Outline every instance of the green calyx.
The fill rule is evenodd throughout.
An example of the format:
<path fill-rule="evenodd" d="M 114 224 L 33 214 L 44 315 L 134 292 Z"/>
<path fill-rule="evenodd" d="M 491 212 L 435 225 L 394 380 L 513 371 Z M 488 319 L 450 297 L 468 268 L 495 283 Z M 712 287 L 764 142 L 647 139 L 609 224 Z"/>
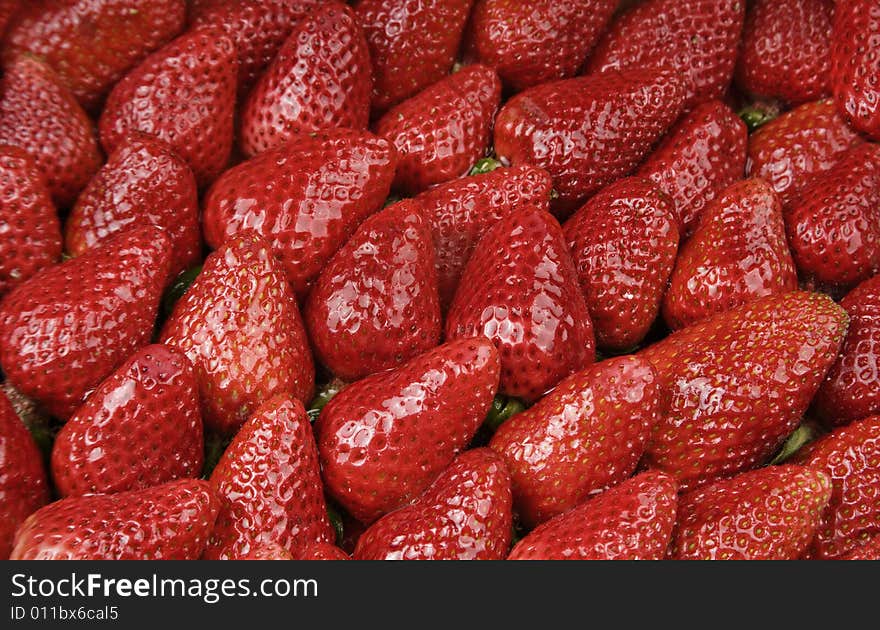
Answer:
<path fill-rule="evenodd" d="M 489 157 L 478 160 L 469 172 L 469 176 L 484 174 L 491 172 L 503 165 L 502 162 L 492 157 Z"/>
<path fill-rule="evenodd" d="M 208 479 L 229 445 L 233 437 L 228 437 L 216 434 L 210 433 L 205 435 L 204 445 L 204 462 L 202 476 L 204 479 Z"/>
<path fill-rule="evenodd" d="M 498 395 L 493 401 L 491 408 L 484 421 L 483 426 L 493 433 L 505 422 L 514 415 L 524 410 L 525 406 L 519 399 Z"/>
<path fill-rule="evenodd" d="M 176 303 L 187 291 L 202 270 L 202 266 L 200 265 L 183 272 L 177 276 L 171 285 L 166 291 L 162 299 L 162 315 L 167 319 L 171 314 Z"/>
<path fill-rule="evenodd" d="M 739 117 L 743 120 L 747 127 L 749 133 L 751 133 L 779 116 L 780 112 L 778 106 L 770 105 L 755 104 L 743 108 L 738 113 Z"/>
<path fill-rule="evenodd" d="M 819 426 L 813 421 L 808 419 L 803 421 L 793 433 L 788 437 L 778 453 L 771 461 L 771 465 L 776 465 L 781 464 L 789 460 L 805 446 L 818 438 L 821 432 Z"/>
<path fill-rule="evenodd" d="M 319 416 L 321 411 L 331 399 L 345 387 L 346 383 L 338 378 L 334 378 L 329 382 L 319 387 L 316 394 L 308 408 L 308 416 L 313 423 Z"/>
<path fill-rule="evenodd" d="M 342 545 L 344 538 L 344 527 L 342 515 L 340 513 L 336 508 L 328 504 L 327 507 L 327 512 L 328 518 L 335 532 L 335 543 L 338 547 Z"/>

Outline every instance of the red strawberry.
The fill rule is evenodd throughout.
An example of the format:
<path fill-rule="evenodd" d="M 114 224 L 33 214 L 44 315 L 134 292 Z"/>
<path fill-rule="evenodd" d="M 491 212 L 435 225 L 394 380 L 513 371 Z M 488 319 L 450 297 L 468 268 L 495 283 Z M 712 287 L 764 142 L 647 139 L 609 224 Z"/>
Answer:
<path fill-rule="evenodd" d="M 500 111 L 495 123 L 495 152 L 515 165 L 529 163 L 543 168 L 551 174 L 562 210 L 573 210 L 602 188 L 631 172 L 678 117 L 682 110 L 684 94 L 680 80 L 674 72 L 636 69 L 621 73 L 613 71 L 597 75 L 551 82 L 528 89 L 509 100 Z"/>
<path fill-rule="evenodd" d="M 250 550 L 246 555 L 237 558 L 241 560 L 292 560 L 294 559 L 290 552 L 280 545 L 273 542 L 262 544 L 255 543 L 250 546 Z"/>
<path fill-rule="evenodd" d="M 207 257 L 201 272 L 176 305 L 162 332 L 161 341 L 184 352 L 194 364 L 199 383 L 203 418 L 207 426 L 226 434 L 234 433 L 262 403 L 276 393 L 289 393 L 301 400 L 310 400 L 314 390 L 314 366 L 305 331 L 295 299 L 267 243 L 253 232 L 244 232 Z"/>
<path fill-rule="evenodd" d="M 513 479 L 513 491 L 518 513 L 526 526 L 534 526 L 567 511 L 591 496 L 623 481 L 633 474 L 662 411 L 662 402 L 656 374 L 650 364 L 636 357 L 620 357 L 602 362 L 570 376 L 530 408 L 515 415 L 501 425 L 490 442 L 490 447 L 503 456 Z"/>
<path fill-rule="evenodd" d="M 679 331 L 639 353 L 656 369 L 662 388 L 669 393 L 669 402 L 661 422 L 656 426 L 643 463 L 674 475 L 686 490 L 717 477 L 727 476 L 753 468 L 767 461 L 800 421 L 838 351 L 846 331 L 848 317 L 827 295 L 797 291 L 763 297 Z"/>
<path fill-rule="evenodd" d="M 798 286 L 798 278 L 787 242 L 781 204 L 776 194 L 767 183 L 759 179 L 748 179 L 733 184 L 707 207 L 694 234 L 681 248 L 663 303 L 664 318 L 671 329 L 679 329 L 762 296 L 795 290 Z"/>
<path fill-rule="evenodd" d="M 409 193 L 417 193 L 434 185 L 465 175 L 478 159 L 484 156 L 488 148 L 493 120 L 501 99 L 501 83 L 494 71 L 482 65 L 469 66 L 441 80 L 388 111 L 376 124 L 376 133 L 396 145 L 400 158 L 394 184 L 396 188 Z"/>
<path fill-rule="evenodd" d="M 359 539 L 354 554 L 355 560 L 503 560 L 509 551 L 512 531 L 511 488 L 510 476 L 501 458 L 489 449 L 477 448 L 459 455 L 413 503 L 384 516 L 370 527 Z"/>
<path fill-rule="evenodd" d="M 316 428 L 326 490 L 356 518 L 367 523 L 405 504 L 420 494 L 472 439 L 489 409 L 498 386 L 499 372 L 498 354 L 489 341 L 476 338 L 452 341 L 415 358 L 393 370 L 372 375 L 345 388 L 324 407 L 317 421 Z"/>
<path fill-rule="evenodd" d="M 21 5 L 21 0 L 0 0 L 0 37 L 4 34 L 11 19 L 20 9 Z"/>
<path fill-rule="evenodd" d="M 389 207 L 364 221 L 352 237 L 327 263 L 309 295 L 303 314 L 316 356 L 335 376 L 345 381 L 354 381 L 376 372 L 395 367 L 438 345 L 443 331 L 437 289 L 437 275 L 430 229 L 417 202 L 406 200 Z"/>
<path fill-rule="evenodd" d="M 269 241 L 295 291 L 303 296 L 329 259 L 365 218 L 380 208 L 388 195 L 395 171 L 396 151 L 390 143 L 367 132 L 340 129 L 298 136 L 288 143 L 259 155 L 229 170 L 215 182 L 204 202 L 203 226 L 206 243 L 215 248 L 242 229 L 254 229 Z"/>
<path fill-rule="evenodd" d="M 16 528 L 31 514 L 49 501 L 49 492 L 42 456 L 28 430 L 16 414 L 13 407 L 5 395 L 0 392 L 0 560 L 7 560 L 10 554 Z"/>
<path fill-rule="evenodd" d="M 208 184 L 223 170 L 229 159 L 232 147 L 237 64 L 235 47 L 230 39 L 215 32 L 204 31 L 185 34 L 153 53 L 117 83 L 108 97 L 99 122 L 101 142 L 108 153 L 113 152 L 130 132 L 139 131 L 153 135 L 165 142 L 189 163 L 200 186 Z"/>
<path fill-rule="evenodd" d="M 372 77 L 368 46 L 352 10 L 342 3 L 332 2 L 317 9 L 298 23 L 248 97 L 241 115 L 241 147 L 246 156 L 250 156 L 278 146 L 297 133 L 337 127 L 365 129 L 369 123 Z"/>
<path fill-rule="evenodd" d="M 456 57 L 473 0 L 356 0 L 354 9 L 368 40 L 374 72 L 373 107 L 375 111 L 382 112 L 423 90 L 449 73 Z"/>
<path fill-rule="evenodd" d="M 741 0 L 694 0 L 688 3 L 677 0 L 646 0 L 618 16 L 597 46 L 587 67 L 590 73 L 609 70 L 673 68 L 681 73 L 685 82 L 686 107 L 690 108 L 704 101 L 722 97 L 732 78 L 745 14 L 745 3 Z"/>
<path fill-rule="evenodd" d="M 728 107 L 719 100 L 711 100 L 696 107 L 679 121 L 637 171 L 638 175 L 652 180 L 674 200 L 683 235 L 688 235 L 694 230 L 705 207 L 727 187 L 743 177 L 746 162 L 748 131 L 742 120 Z"/>
<path fill-rule="evenodd" d="M 678 222 L 672 200 L 651 182 L 641 178 L 624 178 L 604 189 L 573 215 L 562 228 L 578 274 L 580 285 L 588 307 L 599 347 L 617 351 L 632 348 L 643 340 L 657 316 L 669 276 L 675 263 L 679 240 Z"/>
<path fill-rule="evenodd" d="M 171 274 L 175 276 L 200 261 L 201 245 L 198 196 L 195 178 L 187 163 L 163 142 L 149 135 L 133 132 L 110 156 L 107 162 L 80 195 L 65 224 L 65 239 L 67 251 L 76 257 L 109 237 L 135 224 L 153 224 L 165 229 L 172 243 L 173 251 Z"/>
<path fill-rule="evenodd" d="M 42 271 L 12 290 L 0 305 L 0 364 L 9 381 L 24 394 L 40 402 L 53 415 L 66 420 L 90 392 L 136 349 L 149 343 L 163 289 L 168 279 L 171 250 L 170 242 L 162 230 L 153 226 L 142 226 L 123 232 L 83 255 Z"/>
<path fill-rule="evenodd" d="M 339 560 L 351 560 L 350 556 L 337 546 L 329 543 L 313 543 L 295 548 L 292 555 L 294 560 L 322 560 L 326 561 Z"/>
<path fill-rule="evenodd" d="M 880 5 L 874 0 L 845 0 L 836 3 L 832 35 L 831 56 L 831 76 L 833 92 L 838 109 L 855 129 L 868 135 L 875 140 L 880 140 L 880 86 L 876 80 L 880 70 Z"/>
<path fill-rule="evenodd" d="M 61 206 L 69 206 L 101 165 L 102 158 L 91 121 L 68 90 L 60 82 L 58 77 L 49 67 L 33 57 L 23 56 L 6 64 L 0 86 L 0 143 L 16 146 L 29 153 L 44 176 L 54 201 Z"/>
<path fill-rule="evenodd" d="M 185 25 L 186 7 L 184 0 L 30 0 L 17 15 L 7 34 L 3 53 L 6 58 L 23 53 L 29 53 L 42 59 L 57 71 L 62 82 L 88 111 L 95 111 L 115 83 L 150 53 L 165 44 L 182 31 Z"/>
<path fill-rule="evenodd" d="M 17 531 L 11 558 L 17 560 L 168 560 L 194 560 L 201 556 L 217 516 L 219 501 L 206 480 L 177 480 L 150 488 L 113 494 L 66 498 L 47 505 L 30 516 Z"/>
<path fill-rule="evenodd" d="M 55 263 L 61 254 L 61 237 L 59 220 L 44 178 L 31 158 L 24 150 L 11 146 L 0 146 L 0 249 L 0 297 L 18 284 L 28 279 L 38 271 Z"/>
<path fill-rule="evenodd" d="M 819 525 L 821 515 L 831 496 L 831 484 L 828 476 L 816 470 L 789 465 L 767 467 L 739 474 L 729 479 L 721 480 L 685 494 L 680 497 L 678 520 L 669 555 L 676 560 L 795 560 L 807 549 Z"/>
<path fill-rule="evenodd" d="M 840 558 L 842 560 L 880 560 L 880 535 L 876 535 L 869 539 L 869 541 L 853 550 L 853 551 Z"/>
<path fill-rule="evenodd" d="M 286 395 L 279 395 L 265 402 L 243 426 L 224 453 L 211 475 L 210 481 L 221 501 L 221 508 L 205 557 L 209 559 L 234 559 L 248 554 L 253 546 L 275 542 L 292 553 L 294 542 L 330 542 L 333 538 L 333 531 L 329 520 L 322 490 L 317 449 L 309 420 L 301 402 Z"/>
<path fill-rule="evenodd" d="M 112 493 L 151 487 L 176 479 L 198 477 L 202 470 L 204 447 L 196 378 L 191 362 L 179 351 L 163 345 L 149 345 L 137 351 L 97 388 L 58 433 L 52 451 L 52 473 L 56 488 L 61 496 L 77 496 L 92 493 Z"/>
<path fill-rule="evenodd" d="M 448 314 L 445 331 L 447 339 L 459 339 L 482 335 L 492 340 L 501 354 L 501 392 L 533 402 L 565 377 L 592 363 L 595 357 L 593 330 L 586 304 L 578 286 L 577 273 L 570 258 L 560 226 L 550 214 L 533 208 L 525 208 L 507 215 L 487 230 L 480 240 L 466 266 Z"/>
<path fill-rule="evenodd" d="M 673 478 L 661 472 L 649 471 L 623 482 L 614 488 L 607 490 L 572 509 L 538 526 L 516 544 L 508 557 L 509 560 L 661 560 L 665 555 L 676 519 L 677 485 Z"/>

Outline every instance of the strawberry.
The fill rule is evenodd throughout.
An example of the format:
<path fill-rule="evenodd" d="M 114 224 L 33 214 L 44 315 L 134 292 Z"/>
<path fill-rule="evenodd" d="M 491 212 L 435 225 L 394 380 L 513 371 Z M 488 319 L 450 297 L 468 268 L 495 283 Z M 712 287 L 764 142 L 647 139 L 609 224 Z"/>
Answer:
<path fill-rule="evenodd" d="M 354 554 L 355 560 L 503 560 L 509 551 L 512 531 L 511 480 L 502 458 L 489 449 L 476 448 L 459 455 L 413 503 L 384 516 L 370 527 L 359 539 Z"/>
<path fill-rule="evenodd" d="M 207 481 L 186 479 L 175 481 L 151 488 L 106 495 L 93 495 L 66 498 L 52 503 L 33 513 L 17 530 L 11 557 L 16 560 L 194 560 L 201 556 L 217 516 L 219 502 Z"/>
<path fill-rule="evenodd" d="M 629 479 L 540 525 L 516 544 L 508 557 L 509 560 L 659 560 L 663 558 L 669 544 L 676 518 L 677 500 L 677 484 L 671 476 L 655 471 L 649 471 Z"/>
<path fill-rule="evenodd" d="M 706 208 L 694 235 L 681 247 L 663 304 L 664 319 L 672 330 L 681 328 L 759 297 L 795 290 L 798 286 L 798 278 L 786 238 L 781 202 L 769 184 L 759 179 L 748 179 L 733 184 Z"/>
<path fill-rule="evenodd" d="M 14 145 L 29 153 L 44 176 L 55 203 L 63 207 L 69 206 L 101 165 L 102 158 L 91 121 L 52 69 L 34 57 L 22 56 L 6 63 L 0 86 L 0 144 Z"/>
<path fill-rule="evenodd" d="M 331 256 L 347 240 L 362 221 L 381 207 L 388 195 L 395 171 L 396 151 L 390 143 L 367 132 L 341 129 L 297 136 L 290 142 L 263 153 L 228 170 L 212 186 L 204 201 L 203 226 L 206 242 L 215 249 L 242 229 L 255 229 L 270 242 L 293 288 L 300 296 L 304 295 Z"/>
<path fill-rule="evenodd" d="M 799 466 L 786 465 L 765 467 L 712 483 L 682 495 L 679 501 L 678 520 L 669 553 L 670 558 L 681 560 L 795 560 L 807 549 L 819 525 L 821 515 L 831 496 L 831 481 L 823 472 Z"/>
<path fill-rule="evenodd" d="M 49 491 L 42 457 L 31 435 L 16 413 L 11 403 L 4 394 L 0 392 L 0 560 L 5 560 L 9 558 L 16 529 L 24 519 L 49 501 Z"/>
<path fill-rule="evenodd" d="M 106 163 L 79 196 L 65 224 L 65 241 L 67 251 L 76 257 L 112 235 L 136 224 L 153 224 L 165 229 L 172 243 L 173 250 L 171 274 L 175 276 L 200 261 L 201 247 L 198 196 L 195 178 L 187 163 L 163 142 L 149 135 L 133 131 L 109 157 Z"/>
<path fill-rule="evenodd" d="M 4 34 L 13 16 L 20 10 L 21 4 L 21 0 L 0 0 L 0 37 Z"/>
<path fill-rule="evenodd" d="M 565 377 L 593 362 L 595 353 L 593 329 L 587 307 L 577 282 L 577 273 L 570 258 L 560 225 L 549 213 L 531 208 L 522 208 L 501 219 L 484 233 L 468 262 L 448 313 L 445 330 L 447 339 L 458 339 L 482 335 L 492 340 L 498 348 L 501 356 L 501 393 L 533 402 Z"/>
<path fill-rule="evenodd" d="M 599 347 L 616 351 L 632 348 L 644 339 L 657 316 L 669 276 L 675 263 L 679 240 L 678 222 L 672 200 L 649 180 L 634 177 L 622 179 L 604 189 L 573 215 L 563 226 L 564 234 L 577 271 Z"/>
<path fill-rule="evenodd" d="M 162 331 L 161 342 L 179 349 L 194 363 L 199 384 L 203 418 L 207 426 L 223 434 L 233 434 L 257 407 L 276 393 L 289 393 L 301 400 L 310 400 L 314 390 L 314 366 L 305 331 L 295 299 L 267 242 L 252 232 L 243 232 L 207 257 L 202 270 L 188 290 L 176 304 Z"/>
<path fill-rule="evenodd" d="M 205 556 L 209 559 L 234 559 L 248 554 L 253 546 L 275 542 L 292 552 L 294 542 L 331 542 L 333 535 L 322 491 L 317 449 L 308 417 L 301 402 L 286 395 L 278 395 L 266 401 L 240 429 L 211 474 L 210 481 L 221 501 L 221 508 Z"/>
<path fill-rule="evenodd" d="M 662 411 L 662 401 L 656 375 L 650 364 L 638 357 L 620 357 L 602 362 L 570 376 L 530 408 L 515 415 L 501 425 L 491 440 L 490 447 L 503 456 L 512 476 L 514 497 L 520 518 L 528 526 L 534 526 L 567 511 L 594 494 L 623 481 L 633 474 Z"/>
<path fill-rule="evenodd" d="M 400 156 L 394 184 L 398 190 L 415 194 L 434 185 L 465 175 L 478 159 L 484 156 L 488 148 L 493 120 L 501 99 L 501 83 L 495 71 L 481 65 L 471 65 L 441 80 L 389 110 L 376 124 L 376 133 L 394 144 Z"/>
<path fill-rule="evenodd" d="M 674 68 L 680 72 L 684 80 L 686 105 L 687 110 L 707 100 L 722 97 L 731 81 L 736 61 L 745 13 L 745 3 L 741 0 L 694 0 L 688 3 L 677 0 L 646 0 L 619 15 L 596 47 L 587 66 L 588 72 L 593 73 L 609 70 Z"/>
<path fill-rule="evenodd" d="M 682 111 L 684 93 L 679 77 L 675 72 L 634 69 L 624 72 L 611 72 L 547 83 L 528 89 L 511 98 L 502 108 L 495 121 L 494 144 L 496 153 L 515 165 L 528 163 L 545 169 L 551 174 L 559 199 L 556 204 L 562 210 L 573 210 L 599 190 L 634 170 Z"/>
<path fill-rule="evenodd" d="M 203 31 L 184 34 L 150 55 L 117 83 L 109 95 L 99 121 L 100 139 L 105 150 L 111 154 L 130 132 L 139 131 L 153 135 L 165 142 L 189 163 L 200 186 L 210 183 L 224 168 L 229 160 L 233 139 L 233 122 L 237 65 L 235 47 L 230 39 L 213 31 Z"/>
<path fill-rule="evenodd" d="M 374 72 L 374 81 L 372 101 L 374 111 L 380 113 L 416 94 L 448 74 L 456 57 L 470 11 L 474 0 L 356 0 L 353 7 L 368 41 Z"/>
<path fill-rule="evenodd" d="M 696 107 L 681 118 L 637 171 L 637 175 L 650 179 L 673 199 L 683 236 L 690 235 L 696 227 L 705 207 L 727 187 L 743 177 L 746 163 L 748 136 L 747 125 L 728 107 L 719 100 L 710 100 Z"/>
<path fill-rule="evenodd" d="M 24 394 L 38 401 L 52 414 L 62 419 L 68 418 L 92 390 L 135 350 L 149 343 L 163 289 L 168 279 L 171 249 L 170 242 L 162 230 L 153 226 L 141 226 L 122 232 L 81 256 L 41 271 L 11 291 L 0 305 L 0 364 L 9 381 Z"/>
<path fill-rule="evenodd" d="M 329 543 L 314 543 L 297 547 L 292 554 L 292 559 L 297 560 L 322 560 L 326 561 L 339 560 L 351 560 L 350 556 L 337 546 Z"/>
<path fill-rule="evenodd" d="M 366 129 L 369 122 L 372 81 L 371 67 L 367 42 L 350 7 L 337 2 L 330 2 L 302 19 L 295 27 L 246 100 L 241 116 L 241 148 L 248 157 L 284 143 L 297 133 L 337 127 Z"/>
<path fill-rule="evenodd" d="M 94 112 L 115 83 L 149 54 L 165 44 L 180 33 L 185 26 L 186 4 L 183 0 L 29 0 L 11 25 L 5 41 L 4 55 L 7 59 L 25 52 L 40 58 L 55 69 L 63 83 L 86 110 Z"/>
<path fill-rule="evenodd" d="M 471 45 L 478 60 L 488 66 L 495 67 L 505 84 L 517 91 L 553 80 L 568 78 L 576 75 L 610 19 L 618 3 L 614 0 L 541 0 L 527 3 L 504 0 L 478 0 L 472 13 L 470 31 Z"/>
<path fill-rule="evenodd" d="M 639 353 L 656 369 L 662 389 L 668 392 L 670 402 L 649 443 L 643 464 L 674 474 L 685 490 L 718 477 L 727 476 L 764 464 L 797 426 L 840 348 L 848 323 L 847 314 L 826 295 L 796 291 L 761 298 L 678 331 Z"/>
<path fill-rule="evenodd" d="M 499 373 L 498 353 L 488 340 L 474 338 L 449 342 L 415 358 L 398 368 L 369 376 L 346 387 L 325 406 L 315 424 L 325 486 L 329 494 L 358 520 L 368 523 L 416 498 L 472 439 L 489 409 L 498 387 Z"/>
<path fill-rule="evenodd" d="M 304 318 L 316 356 L 335 376 L 345 381 L 354 381 L 375 372 L 395 367 L 438 345 L 443 330 L 437 288 L 437 276 L 430 228 L 417 202 L 404 199 L 365 220 L 351 238 L 327 263 L 309 295 L 304 311 Z"/>
<path fill-rule="evenodd" d="M 0 298 L 16 285 L 28 279 L 38 271 L 55 263 L 61 255 L 61 241 L 60 224 L 45 181 L 32 158 L 22 149 L 11 146 L 0 146 L 0 249 Z"/>
<path fill-rule="evenodd" d="M 851 552 L 841 557 L 840 560 L 880 560 L 880 535 L 875 535 L 862 545 L 858 547 Z"/>
<path fill-rule="evenodd" d="M 237 559 L 244 560 L 293 560 L 293 557 L 288 550 L 278 544 L 273 542 L 263 544 L 255 543 L 250 546 L 249 552 Z"/>
<path fill-rule="evenodd" d="M 52 473 L 56 488 L 61 496 L 77 496 L 93 493 L 110 493 L 147 488 L 177 479 L 198 477 L 202 470 L 204 448 L 196 376 L 192 365 L 185 355 L 174 349 L 163 345 L 149 345 L 137 351 L 106 379 L 64 425 L 54 441 L 51 460 Z"/>
<path fill-rule="evenodd" d="M 880 140 L 880 87 L 877 82 L 877 77 L 880 72 L 880 55 L 878 51 L 878 39 L 880 35 L 880 5 L 874 0 L 848 0 L 836 2 L 831 50 L 831 80 L 835 101 L 840 112 L 855 129 L 868 135 L 874 140 Z"/>

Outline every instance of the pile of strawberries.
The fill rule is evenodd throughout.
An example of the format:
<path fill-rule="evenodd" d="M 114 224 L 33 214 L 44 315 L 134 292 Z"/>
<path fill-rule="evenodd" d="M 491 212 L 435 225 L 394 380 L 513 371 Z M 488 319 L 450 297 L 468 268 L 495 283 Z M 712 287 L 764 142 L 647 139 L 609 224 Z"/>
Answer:
<path fill-rule="evenodd" d="M 879 559 L 880 553 L 880 6 L 879 0 L 354 0 L 0 0 L 3 69 L 0 93 L 0 558 L 199 559 Z"/>

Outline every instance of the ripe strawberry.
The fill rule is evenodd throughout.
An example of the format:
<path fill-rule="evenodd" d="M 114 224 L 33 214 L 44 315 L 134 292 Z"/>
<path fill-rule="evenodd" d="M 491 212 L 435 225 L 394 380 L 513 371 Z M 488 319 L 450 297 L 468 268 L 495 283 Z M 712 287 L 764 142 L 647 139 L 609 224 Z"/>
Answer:
<path fill-rule="evenodd" d="M 314 391 L 314 366 L 305 331 L 295 299 L 266 241 L 252 232 L 243 232 L 207 257 L 201 272 L 177 304 L 162 331 L 161 342 L 182 350 L 195 365 L 201 397 L 203 419 L 208 427 L 225 434 L 233 434 L 262 403 L 276 393 L 289 393 L 301 400 L 310 400 Z"/>
<path fill-rule="evenodd" d="M 633 348 L 643 340 L 657 316 L 669 276 L 675 263 L 679 240 L 678 222 L 672 200 L 651 182 L 642 178 L 624 178 L 604 189 L 579 210 L 564 224 L 563 229 L 595 331 L 597 346 L 617 351 Z"/>
<path fill-rule="evenodd" d="M 152 224 L 164 228 L 172 243 L 173 251 L 170 275 L 175 276 L 200 261 L 201 245 L 198 194 L 195 178 L 187 163 L 163 142 L 149 135 L 134 131 L 117 148 L 78 198 L 65 224 L 65 242 L 67 251 L 74 256 L 79 255 L 111 236 L 133 225 Z"/>
<path fill-rule="evenodd" d="M 247 98 L 241 116 L 241 146 L 245 155 L 249 157 L 281 144 L 297 133 L 337 127 L 365 129 L 369 123 L 372 82 L 371 66 L 366 38 L 357 23 L 353 10 L 339 2 L 329 2 L 298 22 L 278 53 Z"/>
<path fill-rule="evenodd" d="M 11 146 L 0 146 L 0 249 L 0 297 L 18 284 L 28 279 L 38 271 L 55 263 L 61 254 L 61 241 L 60 224 L 45 181 L 32 158 L 22 149 Z"/>
<path fill-rule="evenodd" d="M 374 72 L 374 82 L 372 102 L 374 111 L 380 113 L 414 95 L 436 82 L 450 72 L 457 54 L 467 19 L 474 0 L 357 0 L 353 6 L 368 41 Z"/>
<path fill-rule="evenodd" d="M 55 486 L 61 496 L 78 496 L 91 493 L 112 493 L 151 487 L 176 479 L 198 477 L 202 471 L 204 445 L 195 372 L 189 360 L 177 350 L 163 345 L 149 345 L 137 351 L 106 379 L 68 421 L 57 435 L 52 451 L 51 464 Z"/>
<path fill-rule="evenodd" d="M 787 242 L 781 204 L 777 195 L 767 183 L 759 179 L 748 179 L 733 184 L 707 207 L 694 234 L 681 248 L 663 303 L 664 319 L 673 330 L 691 325 L 716 313 L 720 313 L 762 296 L 798 289 L 798 278 Z"/>
<path fill-rule="evenodd" d="M 637 175 L 651 179 L 665 192 L 671 196 L 674 201 L 683 236 L 690 234 L 696 227 L 705 207 L 726 188 L 743 177 L 746 161 L 748 138 L 748 128 L 735 113 L 721 101 L 712 100 L 699 105 L 681 118 L 637 171 Z"/>
<path fill-rule="evenodd" d="M 0 392 L 0 560 L 5 560 L 9 558 L 16 529 L 23 520 L 49 501 L 49 491 L 42 456 L 28 430 L 19 418 L 10 402 L 4 394 Z"/>
<path fill-rule="evenodd" d="M 170 242 L 162 230 L 152 225 L 128 229 L 81 256 L 41 271 L 11 291 L 0 305 L 0 364 L 9 381 L 24 394 L 38 401 L 52 414 L 66 420 L 93 389 L 136 349 L 149 343 L 162 291 L 168 279 L 171 250 Z"/>
<path fill-rule="evenodd" d="M 279 395 L 265 402 L 243 426 L 224 453 L 210 477 L 210 481 L 221 501 L 221 508 L 205 556 L 209 559 L 234 559 L 248 554 L 253 546 L 275 542 L 291 552 L 295 542 L 331 542 L 333 535 L 322 491 L 317 449 L 309 420 L 301 402 L 286 395 Z"/>
<path fill-rule="evenodd" d="M 94 112 L 115 83 L 150 53 L 164 45 L 184 29 L 187 3 L 181 0 L 32 0 L 25 3 L 24 9 L 18 13 L 7 34 L 3 53 L 6 59 L 25 53 L 38 57 L 54 68 L 63 83 L 86 110 Z"/>
<path fill-rule="evenodd" d="M 301 135 L 276 149 L 265 152 L 229 170 L 215 182 L 204 200 L 203 226 L 206 243 L 215 248 L 243 229 L 254 229 L 269 241 L 295 291 L 302 297 L 328 260 L 345 242 L 363 220 L 381 207 L 388 195 L 395 171 L 396 151 L 390 143 L 367 132 L 340 129 Z"/>
<path fill-rule="evenodd" d="M 831 496 L 831 483 L 829 477 L 820 471 L 798 466 L 787 465 L 761 468 L 710 484 L 682 495 L 679 501 L 679 514 L 669 556 L 678 560 L 795 560 L 805 551 L 818 528 L 821 515 Z"/>
<path fill-rule="evenodd" d="M 568 511 L 538 526 L 516 544 L 508 557 L 509 560 L 661 560 L 665 555 L 676 519 L 677 485 L 673 477 L 657 471 L 648 471 L 630 479 L 590 499 Z"/>
<path fill-rule="evenodd" d="M 484 233 L 467 264 L 447 317 L 445 330 L 447 339 L 459 339 L 482 335 L 492 340 L 498 348 L 501 356 L 501 391 L 505 394 L 533 402 L 565 377 L 592 363 L 595 357 L 595 346 L 592 324 L 560 226 L 550 214 L 533 208 L 523 208 L 503 218 Z"/>
<path fill-rule="evenodd" d="M 547 83 L 526 90 L 510 99 L 502 108 L 496 119 L 494 139 L 496 153 L 516 165 L 529 163 L 543 168 L 551 174 L 561 210 L 571 210 L 581 205 L 597 191 L 631 172 L 642 160 L 682 111 L 684 90 L 676 72 L 635 69 L 624 72 L 610 72 Z"/>
<path fill-rule="evenodd" d="M 345 388 L 324 407 L 316 423 L 316 429 L 325 485 L 329 494 L 361 522 L 369 523 L 417 497 L 470 441 L 481 424 L 497 391 L 500 371 L 498 354 L 490 341 L 474 338 L 449 342 L 424 354 L 393 370 L 372 375 Z"/>
<path fill-rule="evenodd" d="M 837 2 L 834 16 L 831 51 L 831 78 L 833 91 L 838 110 L 855 129 L 870 136 L 874 140 L 880 140 L 880 88 L 876 79 L 880 71 L 880 54 L 877 49 L 880 36 L 880 5 L 874 0 L 847 0 Z"/>
<path fill-rule="evenodd" d="M 376 124 L 376 133 L 396 146 L 400 158 L 394 184 L 397 189 L 414 194 L 435 185 L 465 175 L 478 159 L 484 156 L 488 148 L 493 120 L 501 99 L 501 83 L 495 71 L 481 65 L 468 66 L 428 87 L 423 91 L 389 110 Z"/>
<path fill-rule="evenodd" d="M 264 544 L 255 543 L 250 545 L 250 552 L 236 559 L 245 560 L 292 560 L 294 559 L 290 552 L 279 544 L 273 542 L 269 542 Z"/>
<path fill-rule="evenodd" d="M 856 548 L 851 552 L 841 557 L 840 560 L 880 560 L 880 535 L 875 535 L 862 545 Z"/>
<path fill-rule="evenodd" d="M 0 37 L 4 34 L 13 16 L 20 10 L 21 4 L 21 0 L 0 0 Z"/>
<path fill-rule="evenodd" d="M 376 372 L 395 367 L 438 345 L 443 330 L 437 288 L 437 276 L 430 227 L 423 217 L 418 202 L 405 200 L 385 209 L 365 220 L 351 238 L 327 263 L 309 295 L 304 311 L 305 321 L 316 356 L 335 376 L 345 381 L 354 381 Z"/>
<path fill-rule="evenodd" d="M 194 560 L 201 556 L 217 516 L 219 501 L 206 480 L 177 480 L 151 488 L 111 494 L 67 498 L 51 503 L 32 514 L 17 531 L 11 556 L 14 560 L 169 560 Z"/>
<path fill-rule="evenodd" d="M 640 353 L 657 371 L 662 388 L 671 396 L 663 418 L 657 426 L 642 463 L 675 475 L 685 490 L 718 477 L 727 476 L 753 468 L 767 461 L 786 438 L 797 426 L 839 350 L 849 321 L 844 310 L 823 294 L 794 291 L 761 298 L 678 331 Z"/>
<path fill-rule="evenodd" d="M 209 183 L 226 167 L 232 148 L 237 63 L 235 47 L 230 39 L 213 31 L 203 31 L 184 34 L 150 55 L 116 84 L 108 97 L 99 121 L 100 139 L 105 150 L 111 154 L 130 132 L 139 131 L 153 135 L 165 142 L 189 163 L 201 187 Z"/>
<path fill-rule="evenodd" d="M 298 560 L 322 560 L 326 561 L 339 560 L 351 560 L 350 556 L 337 546 L 329 543 L 313 543 L 311 544 L 299 546 L 294 549 L 291 559 Z"/>
<path fill-rule="evenodd" d="M 51 68 L 34 57 L 23 56 L 7 63 L 0 84 L 0 144 L 14 145 L 29 153 L 44 176 L 55 203 L 63 207 L 69 206 L 101 165 L 102 158 L 91 121 Z"/>

